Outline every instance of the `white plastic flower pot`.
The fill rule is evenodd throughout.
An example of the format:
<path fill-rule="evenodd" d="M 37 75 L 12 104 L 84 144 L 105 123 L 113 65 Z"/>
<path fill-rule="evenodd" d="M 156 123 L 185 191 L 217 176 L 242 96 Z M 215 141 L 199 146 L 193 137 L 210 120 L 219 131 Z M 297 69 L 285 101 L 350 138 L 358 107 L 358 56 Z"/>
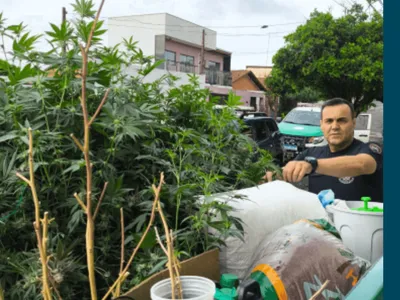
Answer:
<path fill-rule="evenodd" d="M 216 289 L 215 283 L 212 281 L 204 277 L 194 276 L 181 276 L 180 279 L 182 287 L 183 293 L 183 299 L 175 299 L 178 300 L 213 300 Z M 171 280 L 168 278 L 157 283 L 153 285 L 150 291 L 151 297 L 152 300 L 171 300 Z"/>

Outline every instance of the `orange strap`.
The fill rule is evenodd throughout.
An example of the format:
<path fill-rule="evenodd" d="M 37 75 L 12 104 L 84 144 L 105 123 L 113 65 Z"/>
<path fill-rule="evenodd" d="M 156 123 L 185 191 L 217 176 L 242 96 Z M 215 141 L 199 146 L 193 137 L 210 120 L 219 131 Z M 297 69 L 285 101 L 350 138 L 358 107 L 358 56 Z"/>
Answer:
<path fill-rule="evenodd" d="M 261 272 L 267 277 L 273 286 L 277 295 L 278 295 L 279 299 L 280 300 L 287 300 L 288 298 L 284 285 L 279 276 L 274 269 L 270 266 L 266 264 L 260 264 L 254 268 L 252 272 L 260 271 Z"/>
<path fill-rule="evenodd" d="M 322 229 L 323 231 L 323 226 L 315 222 L 313 222 L 309 220 L 305 219 L 303 219 L 296 221 L 294 224 L 300 223 L 305 222 L 303 223 L 308 223 L 319 229 Z"/>

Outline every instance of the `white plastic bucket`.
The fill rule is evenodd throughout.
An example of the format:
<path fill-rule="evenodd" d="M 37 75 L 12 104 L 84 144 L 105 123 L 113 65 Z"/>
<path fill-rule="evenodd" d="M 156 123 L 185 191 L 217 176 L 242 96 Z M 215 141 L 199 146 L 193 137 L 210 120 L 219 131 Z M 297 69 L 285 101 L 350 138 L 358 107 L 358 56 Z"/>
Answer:
<path fill-rule="evenodd" d="M 194 276 L 181 276 L 180 279 L 182 287 L 183 293 L 183 299 L 175 299 L 178 300 L 213 300 L 216 289 L 216 286 L 214 282 L 204 277 Z M 170 277 L 157 283 L 152 286 L 150 292 L 152 300 L 171 300 L 171 282 Z"/>
<path fill-rule="evenodd" d="M 373 264 L 383 255 L 383 212 L 367 212 L 350 210 L 353 208 L 359 208 L 364 204 L 359 201 L 345 201 L 348 207 L 349 208 L 344 207 L 341 205 L 330 205 L 326 207 L 326 209 L 332 219 L 336 228 L 339 232 L 343 241 L 344 245 L 354 252 L 354 254 L 369 261 Z M 369 202 L 369 206 L 371 207 L 375 206 L 383 209 L 383 203 Z"/>

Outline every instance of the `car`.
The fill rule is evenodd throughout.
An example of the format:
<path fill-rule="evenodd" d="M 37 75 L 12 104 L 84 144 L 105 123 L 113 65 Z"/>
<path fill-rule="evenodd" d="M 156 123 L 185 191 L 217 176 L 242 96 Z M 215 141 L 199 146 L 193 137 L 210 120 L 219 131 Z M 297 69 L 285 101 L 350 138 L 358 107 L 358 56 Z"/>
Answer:
<path fill-rule="evenodd" d="M 362 113 L 360 114 L 359 114 L 356 120 L 356 126 L 354 134 L 354 137 L 359 140 L 365 143 L 374 143 L 379 144 L 382 148 L 383 146 L 383 133 L 374 131 L 373 129 L 372 122 L 377 120 L 378 122 L 379 118 L 373 119 L 374 115 L 370 113 Z"/>
<path fill-rule="evenodd" d="M 288 161 L 292 159 L 308 147 L 315 146 L 322 146 L 326 145 L 326 141 L 323 136 L 322 130 L 320 128 L 320 121 L 321 107 L 296 107 L 290 111 L 282 121 L 278 125 L 280 133 L 282 134 L 282 139 L 284 150 L 284 161 Z"/>
<path fill-rule="evenodd" d="M 280 133 L 281 133 L 284 150 L 283 160 L 286 162 L 292 159 L 307 148 L 314 147 L 319 147 L 327 145 L 327 142 L 324 137 L 320 126 L 321 110 L 321 106 L 309 106 L 305 107 L 297 107 L 291 110 L 283 120 L 278 125 Z M 366 143 L 379 140 L 382 135 L 371 132 L 372 114 L 362 113 L 357 116 L 354 137 L 359 140 Z"/>
<path fill-rule="evenodd" d="M 284 153 L 283 146 L 281 139 L 281 134 L 277 124 L 273 118 L 267 117 L 265 115 L 254 115 L 250 114 L 242 118 L 242 119 L 247 127 L 245 131 L 257 144 L 259 148 L 266 150 L 271 153 L 275 163 L 282 165 L 283 161 L 283 157 Z"/>

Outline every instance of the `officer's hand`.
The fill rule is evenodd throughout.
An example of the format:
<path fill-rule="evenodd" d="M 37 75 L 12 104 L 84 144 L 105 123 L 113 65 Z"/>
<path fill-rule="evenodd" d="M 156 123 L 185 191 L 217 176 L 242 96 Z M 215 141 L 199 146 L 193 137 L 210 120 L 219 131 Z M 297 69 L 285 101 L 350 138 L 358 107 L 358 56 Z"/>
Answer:
<path fill-rule="evenodd" d="M 281 180 L 283 178 L 274 172 L 268 171 L 267 171 L 264 177 L 263 178 L 264 181 L 267 182 L 272 182 L 274 180 L 273 177 L 275 174 L 277 178 L 277 179 Z"/>
<path fill-rule="evenodd" d="M 303 179 L 305 175 L 311 173 L 312 171 L 312 167 L 310 163 L 303 161 L 290 161 L 283 169 L 283 176 L 285 181 L 290 182 L 299 182 Z"/>

